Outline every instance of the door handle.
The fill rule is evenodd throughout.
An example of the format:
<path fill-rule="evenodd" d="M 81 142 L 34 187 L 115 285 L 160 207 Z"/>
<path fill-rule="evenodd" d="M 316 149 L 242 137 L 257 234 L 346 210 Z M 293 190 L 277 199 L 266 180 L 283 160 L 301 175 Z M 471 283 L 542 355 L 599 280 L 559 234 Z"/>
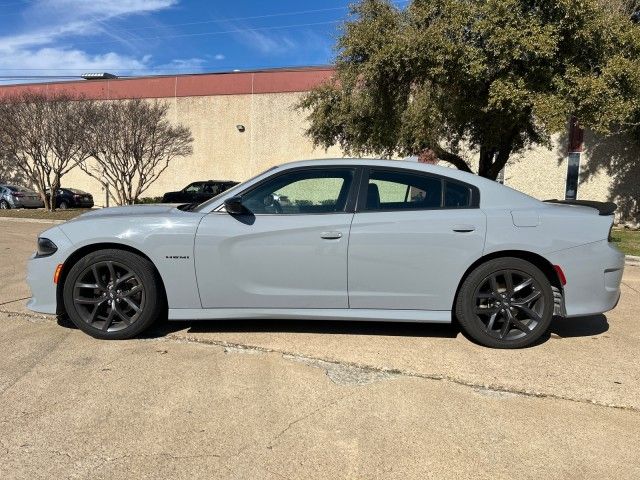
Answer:
<path fill-rule="evenodd" d="M 320 236 L 324 239 L 339 239 L 343 236 L 341 232 L 333 231 L 325 231 L 327 232 L 322 232 Z"/>
<path fill-rule="evenodd" d="M 462 233 L 466 233 L 475 231 L 475 226 L 471 225 L 456 225 L 452 227 L 454 232 Z"/>

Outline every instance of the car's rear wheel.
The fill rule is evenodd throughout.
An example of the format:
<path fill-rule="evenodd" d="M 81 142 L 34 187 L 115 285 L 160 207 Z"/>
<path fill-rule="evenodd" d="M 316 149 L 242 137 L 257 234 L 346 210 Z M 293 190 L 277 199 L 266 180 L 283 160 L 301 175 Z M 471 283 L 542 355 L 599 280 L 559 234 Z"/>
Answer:
<path fill-rule="evenodd" d="M 5 200 L 1 200 L 0 203 L 0 209 L 10 209 L 11 207 L 9 203 Z"/>
<path fill-rule="evenodd" d="M 541 270 L 529 262 L 518 258 L 506 257 L 491 260 L 479 266 L 469 274 L 463 283 L 457 297 L 455 313 L 466 334 L 480 344 L 495 348 L 520 348 L 532 345 L 548 330 L 554 311 L 553 294 L 549 280 Z"/>
<path fill-rule="evenodd" d="M 146 259 L 131 252 L 114 249 L 94 251 L 80 259 L 70 270 L 65 280 L 63 294 L 65 309 L 73 323 L 79 328 L 93 337 L 103 339 L 126 339 L 134 337 L 146 329 L 157 319 L 162 316 L 165 304 L 157 274 L 152 263 Z"/>

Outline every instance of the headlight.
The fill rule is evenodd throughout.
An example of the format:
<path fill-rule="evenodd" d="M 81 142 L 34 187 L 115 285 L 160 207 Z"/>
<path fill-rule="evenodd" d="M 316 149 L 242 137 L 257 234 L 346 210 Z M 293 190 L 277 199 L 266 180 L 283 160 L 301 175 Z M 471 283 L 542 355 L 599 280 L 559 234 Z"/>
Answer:
<path fill-rule="evenodd" d="M 57 251 L 57 246 L 50 240 L 46 238 L 38 238 L 37 243 L 37 250 L 36 257 L 44 257 L 52 255 Z"/>

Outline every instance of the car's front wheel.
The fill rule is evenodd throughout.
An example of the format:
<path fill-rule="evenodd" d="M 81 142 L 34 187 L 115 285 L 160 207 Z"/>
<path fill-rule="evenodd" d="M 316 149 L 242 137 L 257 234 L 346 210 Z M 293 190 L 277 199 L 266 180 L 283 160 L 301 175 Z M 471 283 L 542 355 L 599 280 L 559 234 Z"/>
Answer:
<path fill-rule="evenodd" d="M 89 253 L 78 261 L 69 271 L 64 284 L 63 295 L 65 310 L 74 324 L 86 333 L 96 338 L 105 339 L 126 339 L 134 337 L 146 329 L 164 313 L 165 304 L 158 276 L 152 263 L 148 260 L 131 252 L 114 249 L 106 249 Z"/>
<path fill-rule="evenodd" d="M 11 207 L 9 203 L 5 200 L 1 200 L 0 203 L 0 209 L 10 209 Z"/>
<path fill-rule="evenodd" d="M 554 308 L 553 294 L 549 280 L 541 270 L 531 263 L 521 259 L 509 257 L 494 259 L 480 265 L 467 276 L 458 294 L 455 309 L 456 315 L 464 331 L 474 340 L 483 345 L 495 348 L 520 348 L 532 345 L 547 331 L 552 320 Z"/>

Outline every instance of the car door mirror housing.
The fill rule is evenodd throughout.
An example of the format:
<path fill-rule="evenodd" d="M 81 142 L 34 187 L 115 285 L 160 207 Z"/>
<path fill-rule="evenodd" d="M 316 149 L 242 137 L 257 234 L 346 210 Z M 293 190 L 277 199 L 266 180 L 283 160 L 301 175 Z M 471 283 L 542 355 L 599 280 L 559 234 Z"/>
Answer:
<path fill-rule="evenodd" d="M 232 215 L 239 215 L 245 212 L 245 209 L 242 203 L 242 196 L 234 196 L 225 200 L 224 204 L 226 212 Z"/>

